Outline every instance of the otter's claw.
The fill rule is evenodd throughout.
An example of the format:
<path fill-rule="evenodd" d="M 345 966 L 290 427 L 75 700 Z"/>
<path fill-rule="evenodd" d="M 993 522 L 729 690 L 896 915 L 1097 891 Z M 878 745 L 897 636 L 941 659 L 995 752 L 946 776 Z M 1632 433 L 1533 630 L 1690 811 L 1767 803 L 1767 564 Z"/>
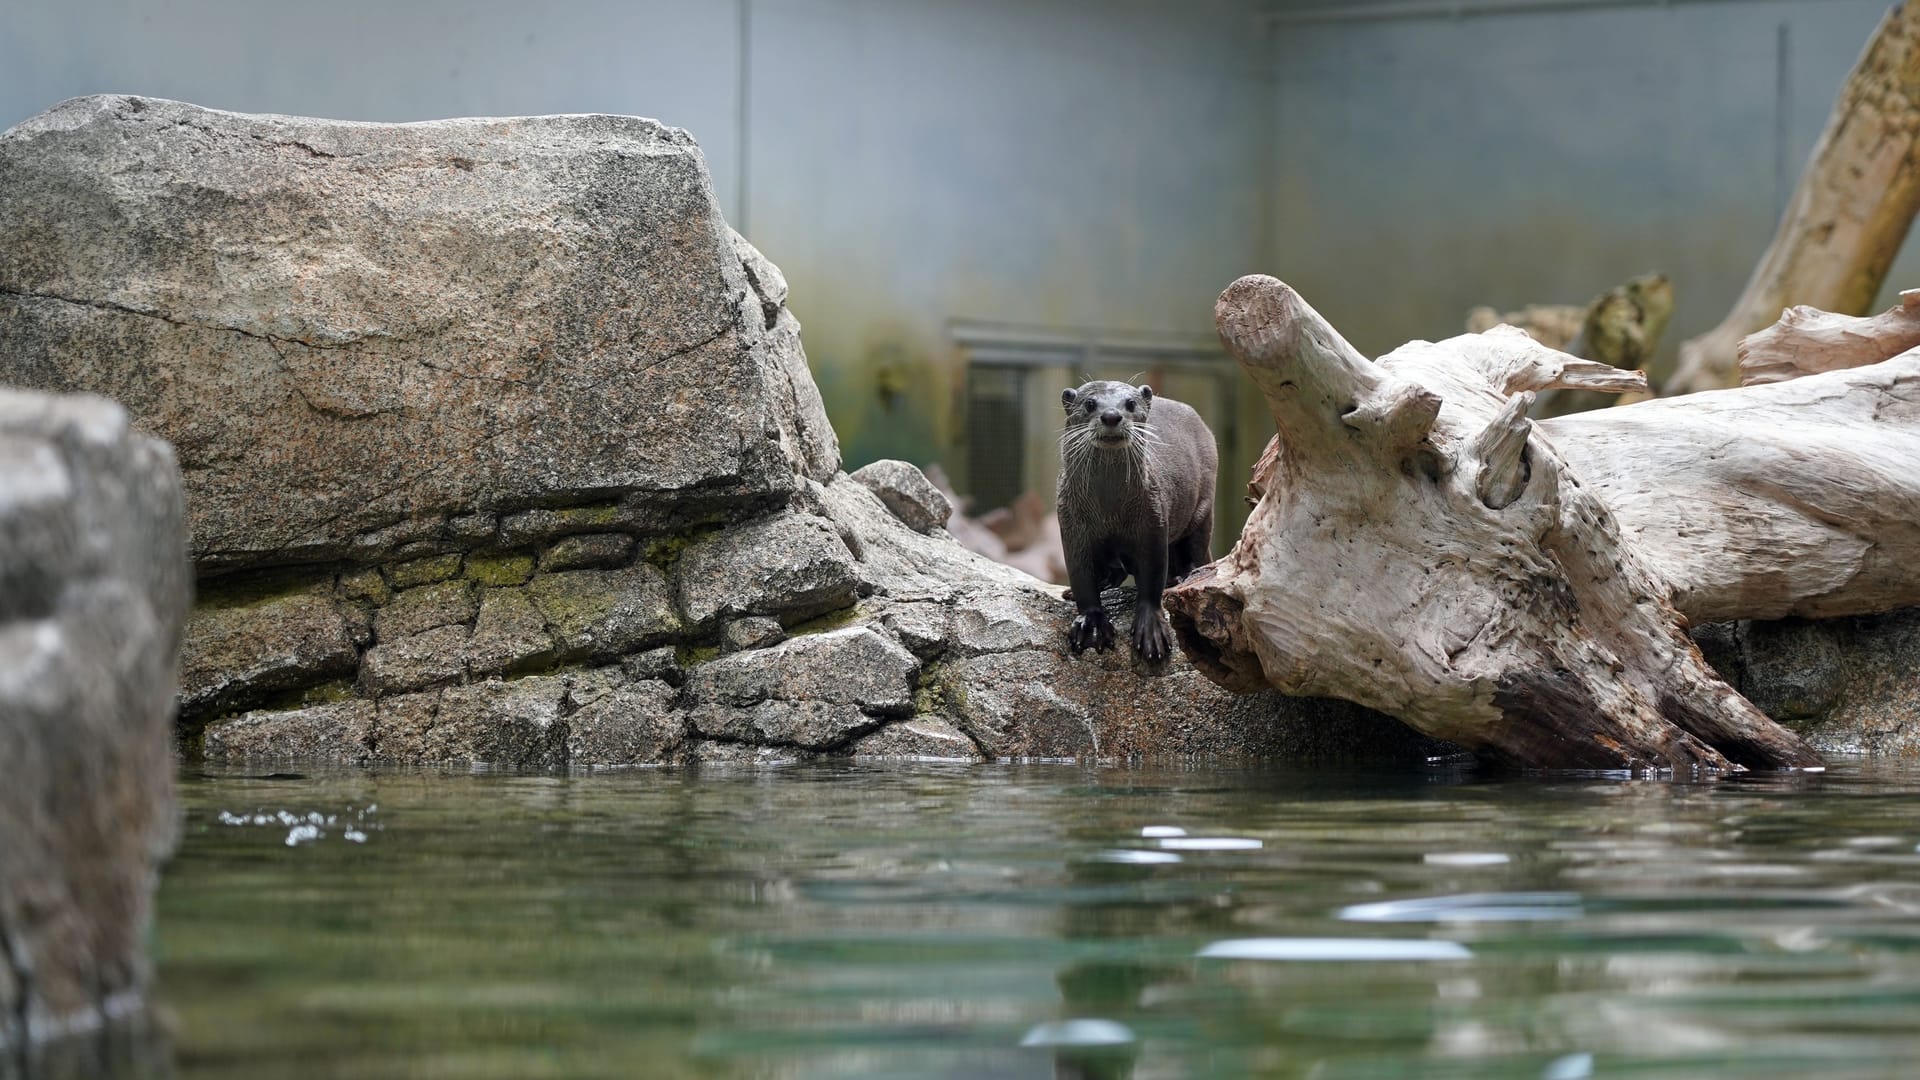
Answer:
<path fill-rule="evenodd" d="M 1142 659 L 1152 662 L 1158 662 L 1170 654 L 1172 645 L 1170 632 L 1157 609 L 1137 609 L 1132 627 L 1132 643 L 1135 654 Z"/>
<path fill-rule="evenodd" d="M 1072 652 L 1077 653 L 1089 648 L 1099 651 L 1111 649 L 1115 646 L 1115 632 L 1112 622 L 1103 610 L 1094 610 L 1081 613 L 1072 623 L 1069 630 L 1069 645 Z"/>

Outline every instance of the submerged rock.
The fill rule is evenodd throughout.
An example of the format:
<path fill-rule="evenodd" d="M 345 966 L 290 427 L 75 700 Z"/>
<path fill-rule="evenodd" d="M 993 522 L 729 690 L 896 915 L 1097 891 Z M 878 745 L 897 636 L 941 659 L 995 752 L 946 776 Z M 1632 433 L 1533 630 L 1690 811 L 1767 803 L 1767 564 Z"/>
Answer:
<path fill-rule="evenodd" d="M 131 431 L 124 409 L 91 396 L 55 396 L 0 389 L 0 757 L 8 772 L 0 787 L 0 1057 L 32 1065 L 39 1042 L 94 1033 L 103 1025 L 136 1014 L 148 974 L 143 946 L 158 866 L 175 841 L 171 732 L 178 652 L 191 591 L 179 473 L 166 445 Z M 267 666 L 251 656 L 236 665 L 235 678 L 258 677 Z M 217 678 L 198 687 L 201 694 L 219 694 Z"/>

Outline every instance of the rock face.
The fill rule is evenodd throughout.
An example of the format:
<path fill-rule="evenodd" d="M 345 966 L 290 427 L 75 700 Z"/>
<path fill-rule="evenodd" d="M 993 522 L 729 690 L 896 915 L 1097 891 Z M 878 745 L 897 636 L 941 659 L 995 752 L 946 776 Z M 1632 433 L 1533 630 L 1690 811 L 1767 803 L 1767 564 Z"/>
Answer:
<path fill-rule="evenodd" d="M 1070 607 L 1032 577 L 964 552 L 942 528 L 947 503 L 913 466 L 891 462 L 845 476 L 777 269 L 720 220 L 698 149 L 686 134 L 642 119 L 595 116 L 376 125 L 221 113 L 161 100 L 102 96 L 68 102 L 0 136 L 0 380 L 113 395 L 179 450 L 201 598 L 185 635 L 181 716 L 208 756 L 554 768 L 671 763 L 773 763 L 815 756 L 1114 758 L 1146 754 L 1422 755 L 1432 747 L 1374 715 L 1269 697 L 1235 700 L 1180 664 L 1137 673 L 1125 654 L 1063 656 Z"/>
<path fill-rule="evenodd" d="M 719 520 L 783 503 L 803 476 L 830 478 L 838 452 L 783 308 L 750 285 L 748 262 L 717 211 L 701 154 L 688 134 L 644 119 L 613 116 L 543 117 L 388 125 L 240 115 L 138 97 L 71 100 L 10 130 L 0 146 L 0 355 L 26 367 L 8 375 L 38 387 L 85 388 L 125 403 L 146 430 L 174 443 L 189 478 L 192 555 L 201 571 L 341 559 L 363 561 L 452 552 L 499 528 L 504 541 L 676 524 L 701 513 Z"/>
<path fill-rule="evenodd" d="M 0 1061 L 28 1060 L 39 1051 L 19 1048 L 83 1033 L 136 1010 L 147 972 L 143 944 L 158 865 L 174 842 L 172 727 L 176 654 L 192 593 L 180 482 L 173 456 L 164 443 L 131 432 L 125 411 L 106 399 L 0 390 L 0 756 L 9 774 L 0 787 Z"/>
<path fill-rule="evenodd" d="M 1920 608 L 1880 615 L 1822 620 L 1793 619 L 1716 624 L 1703 627 L 1694 635 L 1707 658 L 1727 681 L 1773 718 L 1801 732 L 1820 750 L 1839 753 L 1920 753 L 1920 614 Z"/>

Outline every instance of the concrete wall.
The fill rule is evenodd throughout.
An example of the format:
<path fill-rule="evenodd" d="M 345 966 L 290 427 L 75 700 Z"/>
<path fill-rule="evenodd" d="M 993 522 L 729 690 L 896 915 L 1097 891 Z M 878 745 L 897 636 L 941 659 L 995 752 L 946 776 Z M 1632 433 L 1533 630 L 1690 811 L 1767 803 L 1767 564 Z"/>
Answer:
<path fill-rule="evenodd" d="M 1275 266 L 1363 349 L 1373 355 L 1408 339 L 1451 335 L 1475 304 L 1579 303 L 1637 273 L 1660 269 L 1675 280 L 1678 307 L 1664 349 L 1719 322 L 1771 237 L 1780 209 L 1826 121 L 1837 90 L 1888 5 L 1880 0 L 1754 0 L 1480 17 L 1293 23 L 1303 3 L 1276 7 Z M 1896 267 L 1892 284 L 1920 284 L 1920 262 L 1909 249 Z"/>
<path fill-rule="evenodd" d="M 1475 303 L 1579 302 L 1634 274 L 1657 268 L 1674 276 L 1679 304 L 1667 346 L 1716 322 L 1741 287 L 1853 61 L 1886 5 L 1882 0 L 1736 0 L 1482 17 L 1303 23 L 1288 20 L 1326 0 L 583 0 L 545 6 L 514 0 L 344 0 L 307 6 L 242 0 L 14 0 L 0 30 L 0 126 L 75 94 L 126 89 L 237 109 L 376 119 L 603 110 L 647 114 L 689 128 L 702 142 L 728 215 L 787 272 L 809 352 L 852 467 L 883 455 L 962 468 L 964 361 L 955 322 L 993 323 L 1015 336 L 1207 343 L 1213 295 L 1237 274 L 1266 269 L 1294 281 L 1367 352 L 1454 332 Z M 1270 429 L 1253 394 L 1240 393 L 1226 473 L 1240 477 Z M 1920 282 L 1920 260 L 1906 254 L 1894 282 Z M 1238 499 L 1226 498 L 1223 529 L 1238 528 Z"/>
<path fill-rule="evenodd" d="M 811 358 L 851 468 L 881 455 L 960 464 L 962 357 L 949 332 L 950 320 L 986 320 L 1043 334 L 1172 335 L 1209 341 L 1211 299 L 1227 280 L 1262 265 L 1270 72 L 1253 0 L 584 0 L 547 6 L 507 0 L 349 0 L 303 5 L 238 0 L 35 0 L 15 1 L 0 32 L 0 127 L 73 94 L 137 91 L 226 108 L 386 121 L 480 114 L 599 111 L 634 112 L 688 128 L 702 143 L 728 216 L 786 272 Z"/>

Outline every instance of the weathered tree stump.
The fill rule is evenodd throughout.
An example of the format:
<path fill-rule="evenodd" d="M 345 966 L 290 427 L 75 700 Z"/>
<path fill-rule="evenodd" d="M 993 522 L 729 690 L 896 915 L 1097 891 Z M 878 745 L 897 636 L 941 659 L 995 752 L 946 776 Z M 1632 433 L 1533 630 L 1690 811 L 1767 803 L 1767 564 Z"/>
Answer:
<path fill-rule="evenodd" d="M 1236 547 L 1167 596 L 1174 625 L 1195 664 L 1225 686 L 1344 698 L 1396 716 L 1420 731 L 1526 767 L 1619 769 L 1817 767 L 1819 757 L 1798 736 L 1774 723 L 1713 674 L 1684 632 L 1687 620 L 1861 613 L 1920 603 L 1920 574 L 1909 568 L 1920 551 L 1920 356 L 1785 382 L 1532 422 L 1525 415 L 1535 392 L 1556 387 L 1626 392 L 1644 389 L 1643 376 L 1554 352 L 1513 329 L 1405 345 L 1376 363 L 1361 356 L 1288 285 L 1255 275 L 1230 285 L 1215 308 L 1221 339 L 1262 390 L 1280 432 L 1249 485 L 1257 504 Z"/>

